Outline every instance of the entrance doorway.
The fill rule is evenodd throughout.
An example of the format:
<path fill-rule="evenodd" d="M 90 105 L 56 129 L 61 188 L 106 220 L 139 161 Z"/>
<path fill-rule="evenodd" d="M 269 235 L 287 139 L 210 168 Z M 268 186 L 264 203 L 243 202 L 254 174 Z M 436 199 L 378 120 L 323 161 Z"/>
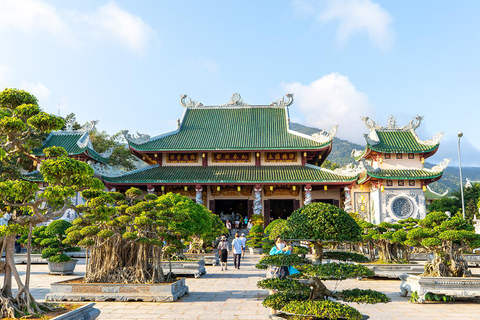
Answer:
<path fill-rule="evenodd" d="M 270 200 L 270 220 L 272 221 L 278 219 L 287 219 L 291 214 L 294 210 L 294 200 L 289 199 L 287 200 Z"/>
<path fill-rule="evenodd" d="M 242 219 L 248 216 L 248 200 L 215 200 L 215 208 L 214 212 L 218 215 L 222 213 L 226 215 L 227 214 L 235 213 L 235 214 L 239 213 L 242 217 Z"/>

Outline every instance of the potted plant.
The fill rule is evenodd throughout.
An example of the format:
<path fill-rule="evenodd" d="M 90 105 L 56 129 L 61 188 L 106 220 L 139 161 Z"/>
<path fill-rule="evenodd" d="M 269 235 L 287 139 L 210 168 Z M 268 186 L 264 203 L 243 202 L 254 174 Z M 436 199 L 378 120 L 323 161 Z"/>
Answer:
<path fill-rule="evenodd" d="M 79 247 L 72 246 L 67 243 L 63 243 L 66 237 L 66 230 L 73 226 L 70 222 L 63 220 L 54 220 L 45 229 L 44 233 L 46 237 L 41 241 L 40 245 L 47 247 L 42 250 L 42 258 L 47 259 L 50 272 L 50 274 L 57 274 L 62 275 L 73 274 L 78 259 L 73 259 L 64 253 L 69 252 L 80 251 Z"/>
<path fill-rule="evenodd" d="M 262 241 L 264 236 L 263 227 L 260 225 L 254 225 L 250 230 L 248 238 L 250 238 L 249 239 L 246 243 L 248 247 L 251 254 L 261 254 L 262 252 Z"/>
<path fill-rule="evenodd" d="M 400 276 L 402 282 L 401 287 L 401 295 L 405 296 L 411 291 L 413 299 L 421 303 L 425 301 L 428 294 L 441 295 L 450 297 L 461 296 L 465 297 L 472 296 L 477 296 L 480 291 L 480 278 L 472 278 L 472 274 L 461 253 L 470 248 L 480 247 L 480 235 L 475 234 L 474 227 L 465 220 L 458 214 L 450 218 L 447 214 L 440 212 L 431 212 L 423 219 L 419 221 L 419 226 L 411 230 L 407 235 L 406 244 L 424 249 L 433 254 L 433 259 L 426 263 L 423 274 L 404 274 Z"/>
<path fill-rule="evenodd" d="M 305 316 L 309 319 L 362 319 L 361 313 L 351 306 L 339 302 L 329 301 L 330 298 L 347 302 L 368 303 L 385 303 L 391 301 L 385 294 L 377 291 L 356 289 L 337 291 L 330 291 L 323 282 L 323 280 L 343 280 L 348 278 L 369 277 L 373 276 L 373 272 L 364 266 L 347 263 L 331 263 L 312 265 L 310 261 L 293 254 L 289 255 L 276 255 L 263 257 L 255 267 L 265 269 L 269 266 L 294 266 L 301 272 L 283 279 L 275 278 L 259 281 L 257 286 L 273 293 L 263 300 L 263 306 L 271 308 L 273 314 L 270 318 L 279 320 L 288 319 L 298 319 Z"/>

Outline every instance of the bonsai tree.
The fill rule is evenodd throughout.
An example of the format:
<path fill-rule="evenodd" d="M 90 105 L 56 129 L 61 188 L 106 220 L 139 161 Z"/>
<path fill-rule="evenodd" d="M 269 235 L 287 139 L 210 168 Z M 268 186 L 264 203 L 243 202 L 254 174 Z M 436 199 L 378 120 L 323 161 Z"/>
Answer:
<path fill-rule="evenodd" d="M 66 237 L 66 230 L 72 226 L 70 222 L 63 220 L 55 220 L 50 223 L 46 228 L 44 234 L 48 237 L 41 241 L 40 245 L 48 247 L 42 250 L 42 258 L 47 259 L 51 262 L 56 263 L 71 261 L 71 257 L 64 253 L 69 252 L 79 251 L 79 247 L 73 247 L 68 244 L 63 242 Z"/>
<path fill-rule="evenodd" d="M 170 261 L 172 256 L 185 247 L 183 242 L 190 237 L 201 228 L 210 227 L 208 217 L 210 213 L 204 206 L 197 204 L 188 198 L 177 194 L 169 193 L 159 197 L 152 194 L 148 194 L 141 198 L 142 191 L 136 188 L 131 188 L 124 194 L 117 192 L 107 192 L 96 190 L 87 190 L 82 192 L 82 196 L 86 199 L 86 203 L 77 207 L 81 216 L 73 222 L 73 226 L 67 230 L 67 237 L 64 242 L 85 247 L 90 253 L 85 279 L 86 283 L 159 283 L 168 281 L 174 277 L 171 271 L 165 274 L 162 267 L 162 260 L 166 259 Z"/>
<path fill-rule="evenodd" d="M 264 219 L 263 215 L 259 214 L 253 214 L 251 217 L 251 221 L 254 226 L 257 225 L 261 225 L 263 228 L 264 223 Z"/>
<path fill-rule="evenodd" d="M 41 246 L 41 242 L 48 237 L 45 234 L 45 230 L 48 226 L 38 226 L 33 228 L 31 239 L 32 253 L 41 253 L 45 246 Z M 19 240 L 18 241 L 26 246 L 27 246 L 28 242 L 28 237 L 29 233 L 27 229 L 26 232 L 22 234 Z"/>
<path fill-rule="evenodd" d="M 228 230 L 223 223 L 218 215 L 213 214 L 212 212 L 208 210 L 204 207 L 206 209 L 200 211 L 204 216 L 201 221 L 205 222 L 203 225 L 197 224 L 191 226 L 196 228 L 190 231 L 194 234 L 191 236 L 190 247 L 187 253 L 205 253 L 207 246 L 211 248 L 215 239 L 219 236 L 228 232 Z"/>
<path fill-rule="evenodd" d="M 263 231 L 263 227 L 260 225 L 254 225 L 250 230 L 248 238 L 250 239 L 245 243 L 250 247 L 255 248 L 262 248 L 262 242 L 264 234 Z"/>
<path fill-rule="evenodd" d="M 263 238 L 262 242 L 263 242 L 262 246 L 263 252 L 269 252 L 274 245 L 275 247 L 275 240 L 285 225 L 286 221 L 287 220 L 281 219 L 277 219 L 273 221 L 264 229 L 265 236 Z"/>
<path fill-rule="evenodd" d="M 363 229 L 363 242 L 366 243 L 369 249 L 370 258 L 373 262 L 375 259 L 375 247 L 378 251 L 379 257 L 378 261 L 382 263 L 408 263 L 410 258 L 411 246 L 405 244 L 408 232 L 417 225 L 419 219 L 410 218 L 399 221 L 396 223 L 381 222 L 378 226 L 365 221 L 360 221 L 359 224 Z"/>
<path fill-rule="evenodd" d="M 294 254 L 289 255 L 276 255 L 263 257 L 255 267 L 265 270 L 269 265 L 278 266 L 295 266 L 300 272 L 299 274 L 291 275 L 284 279 L 273 278 L 260 281 L 256 286 L 276 292 L 269 296 L 263 301 L 263 305 L 282 312 L 287 319 L 311 318 L 332 319 L 342 318 L 349 319 L 362 319 L 362 315 L 354 308 L 342 303 L 327 300 L 333 298 L 347 302 L 368 303 L 377 303 L 391 301 L 386 295 L 378 291 L 354 289 L 335 292 L 328 289 L 322 280 L 343 280 L 349 278 L 370 277 L 374 275 L 373 271 L 361 265 L 345 263 L 331 263 L 316 265 L 312 265 L 309 261 Z"/>
<path fill-rule="evenodd" d="M 287 220 L 286 226 L 281 233 L 282 238 L 287 240 L 308 241 L 312 244 L 314 249 L 313 258 L 316 263 L 321 263 L 323 255 L 323 246 L 327 243 L 337 242 L 356 241 L 361 240 L 361 233 L 362 229 L 348 213 L 341 209 L 329 204 L 319 202 L 317 203 L 312 203 L 296 210 L 292 214 Z"/>
<path fill-rule="evenodd" d="M 446 214 L 442 212 L 431 212 L 423 219 L 419 221 L 419 227 L 412 229 L 407 235 L 407 239 L 404 244 L 426 249 L 434 254 L 434 258 L 425 265 L 425 270 L 422 276 L 439 277 L 466 277 L 471 276 L 471 272 L 468 268 L 468 265 L 461 255 L 463 251 L 472 248 L 476 248 L 480 246 L 480 235 L 475 234 L 473 226 L 468 223 L 460 215 L 456 215 L 451 218 Z"/>
<path fill-rule="evenodd" d="M 47 305 L 38 304 L 30 293 L 30 265 L 31 243 L 33 227 L 38 224 L 59 217 L 68 209 L 72 207 L 70 199 L 79 191 L 86 188 L 104 188 L 103 184 L 97 179 L 93 179 L 93 169 L 87 164 L 68 158 L 65 150 L 55 149 L 45 149 L 48 160 L 41 161 L 32 155 L 32 149 L 40 145 L 43 138 L 51 131 L 60 129 L 64 124 L 63 120 L 56 116 L 43 112 L 39 106 L 36 98 L 27 92 L 15 89 L 6 89 L 0 93 L 0 163 L 2 171 L 0 185 L 0 213 L 3 217 L 5 225 L 0 229 L 1 247 L 5 255 L 5 268 L 2 288 L 0 292 L 0 316 L 4 318 L 12 318 L 36 314 L 41 315 L 48 309 Z M 16 235 L 28 232 L 27 249 L 27 264 L 25 282 L 21 279 L 14 263 L 14 247 Z M 34 161 L 41 162 L 40 172 L 48 186 L 40 190 L 38 184 L 23 180 L 20 169 L 30 170 L 35 168 Z M 18 289 L 14 296 L 12 290 L 12 275 L 15 279 Z"/>

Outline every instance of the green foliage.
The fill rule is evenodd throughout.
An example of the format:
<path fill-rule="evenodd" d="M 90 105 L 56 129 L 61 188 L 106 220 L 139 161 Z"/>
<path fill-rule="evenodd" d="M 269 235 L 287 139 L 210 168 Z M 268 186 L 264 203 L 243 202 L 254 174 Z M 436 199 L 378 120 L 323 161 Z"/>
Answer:
<path fill-rule="evenodd" d="M 309 248 L 302 246 L 294 246 L 293 250 L 293 254 L 298 255 L 305 255 L 309 253 L 310 252 Z"/>
<path fill-rule="evenodd" d="M 295 314 L 302 315 L 307 315 L 322 319 L 339 319 L 358 320 L 362 319 L 361 313 L 352 307 L 338 302 L 328 301 L 291 301 L 286 304 L 282 309 L 282 311 Z"/>
<path fill-rule="evenodd" d="M 303 239 L 319 241 L 357 241 L 361 239 L 361 234 L 362 230 L 352 217 L 343 210 L 332 205 L 320 202 L 316 202 L 295 210 L 287 220 L 287 224 L 281 235 L 284 239 Z"/>
<path fill-rule="evenodd" d="M 276 291 L 283 291 L 292 293 L 294 292 L 307 293 L 311 291 L 309 286 L 292 279 L 286 279 L 272 278 L 270 279 L 266 279 L 262 280 L 257 283 L 257 287 L 264 289 Z"/>
<path fill-rule="evenodd" d="M 53 147 L 45 148 L 43 151 L 46 157 L 49 158 L 67 157 L 68 155 L 67 151 L 63 148 L 61 147 L 51 146 Z"/>
<path fill-rule="evenodd" d="M 353 289 L 351 290 L 344 290 L 339 292 L 339 294 L 342 298 L 343 301 L 347 302 L 351 302 L 371 304 L 382 303 L 386 303 L 392 300 L 384 294 L 384 293 L 368 289 L 364 290 L 360 289 Z"/>
<path fill-rule="evenodd" d="M 251 219 L 252 224 L 255 226 L 262 226 L 263 228 L 264 223 L 264 219 L 263 215 L 259 214 L 253 214 L 250 219 Z"/>
<path fill-rule="evenodd" d="M 294 254 L 286 255 L 288 254 L 279 254 L 275 255 L 270 255 L 262 257 L 258 263 L 257 263 L 256 267 L 260 269 L 265 269 L 269 266 L 296 266 L 309 263 L 308 259 L 300 257 Z"/>
<path fill-rule="evenodd" d="M 42 250 L 42 257 L 47 258 L 50 262 L 54 262 L 56 263 L 69 261 L 71 258 L 63 253 L 77 250 L 76 248 L 71 246 L 68 242 L 64 241 L 66 237 L 66 231 L 72 227 L 71 223 L 67 221 L 59 219 L 51 222 L 45 229 L 44 234 L 47 237 L 42 240 L 40 244 L 43 246 L 47 246 L 49 247 Z"/>
<path fill-rule="evenodd" d="M 298 268 L 302 275 L 299 277 L 317 277 L 323 280 L 344 280 L 350 278 L 365 278 L 374 277 L 374 272 L 370 270 L 366 267 L 362 265 L 347 263 L 325 263 L 327 264 L 315 265 L 303 265 L 298 267 Z"/>
<path fill-rule="evenodd" d="M 330 259 L 342 261 L 351 261 L 355 262 L 364 263 L 369 262 L 369 258 L 361 254 L 356 253 L 352 252 L 336 251 L 325 251 L 323 255 L 324 259 Z"/>
<path fill-rule="evenodd" d="M 260 225 L 254 225 L 250 230 L 248 238 L 249 239 L 246 243 L 249 247 L 256 248 L 261 248 L 262 246 L 262 242 L 264 235 L 263 231 L 263 227 Z"/>
<path fill-rule="evenodd" d="M 293 292 L 278 292 L 271 295 L 267 296 L 264 300 L 262 304 L 266 307 L 273 308 L 271 309 L 277 310 L 281 310 L 288 302 L 292 301 L 307 300 L 309 297 L 309 295 L 305 293 Z"/>
<path fill-rule="evenodd" d="M 325 160 L 322 164 L 321 167 L 326 169 L 333 170 L 340 168 L 340 167 L 341 166 L 336 163 L 329 160 Z"/>

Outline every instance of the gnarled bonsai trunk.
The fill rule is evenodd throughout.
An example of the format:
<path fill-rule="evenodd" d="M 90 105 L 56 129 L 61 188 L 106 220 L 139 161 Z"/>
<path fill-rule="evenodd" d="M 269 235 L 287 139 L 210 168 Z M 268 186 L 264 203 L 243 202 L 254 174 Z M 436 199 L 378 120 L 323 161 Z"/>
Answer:
<path fill-rule="evenodd" d="M 313 264 L 320 264 L 322 263 L 323 255 L 323 246 L 321 242 L 313 242 Z"/>
<path fill-rule="evenodd" d="M 434 259 L 425 265 L 425 270 L 422 276 L 435 277 L 468 277 L 472 276 L 472 274 L 468 267 L 467 263 L 459 253 L 453 251 L 453 249 L 448 252 L 434 252 Z"/>

